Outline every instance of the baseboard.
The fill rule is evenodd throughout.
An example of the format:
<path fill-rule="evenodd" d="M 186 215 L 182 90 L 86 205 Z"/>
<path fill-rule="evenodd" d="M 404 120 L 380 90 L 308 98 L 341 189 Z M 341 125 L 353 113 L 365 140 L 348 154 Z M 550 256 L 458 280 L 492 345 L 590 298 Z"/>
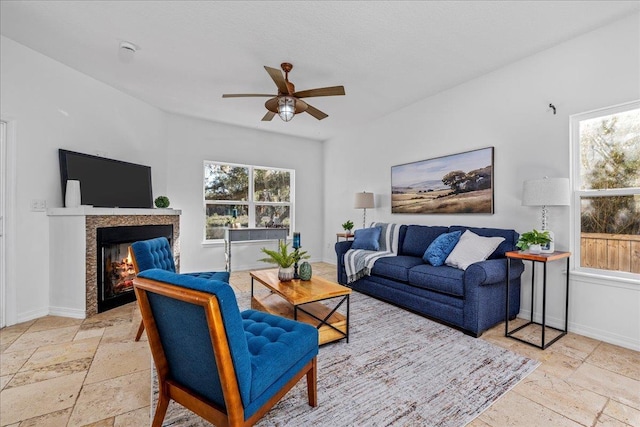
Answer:
<path fill-rule="evenodd" d="M 75 309 L 63 307 L 58 307 L 50 306 L 48 314 L 55 316 L 66 317 L 78 319 L 86 319 L 86 314 L 85 310 Z"/>
<path fill-rule="evenodd" d="M 629 337 L 616 334 L 610 331 L 595 328 L 570 321 L 568 325 L 568 331 L 580 335 L 602 341 L 611 344 L 637 351 L 640 351 L 640 342 L 637 337 Z M 559 318 L 547 316 L 546 321 L 546 325 L 559 329 L 564 329 L 564 318 Z M 531 319 L 530 311 L 526 310 L 521 310 L 517 317 L 527 320 Z M 535 322 L 541 323 L 541 314 L 535 313 L 533 318 Z"/>
<path fill-rule="evenodd" d="M 43 317 L 49 314 L 49 311 L 46 309 L 37 309 L 39 310 L 34 310 L 23 313 L 17 315 L 16 320 L 16 324 L 25 322 L 33 320 L 39 318 Z"/>

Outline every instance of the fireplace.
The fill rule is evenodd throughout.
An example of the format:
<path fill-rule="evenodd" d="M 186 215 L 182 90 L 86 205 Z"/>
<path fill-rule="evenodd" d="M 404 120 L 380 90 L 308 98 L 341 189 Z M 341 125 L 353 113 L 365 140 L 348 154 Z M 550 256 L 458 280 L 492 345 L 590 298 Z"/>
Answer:
<path fill-rule="evenodd" d="M 122 226 L 97 228 L 96 235 L 98 260 L 97 271 L 97 311 L 102 312 L 136 300 L 133 290 L 133 281 L 135 273 L 128 247 L 134 242 L 159 237 L 166 237 L 171 245 L 173 238 L 173 225 L 139 225 L 137 226 Z"/>

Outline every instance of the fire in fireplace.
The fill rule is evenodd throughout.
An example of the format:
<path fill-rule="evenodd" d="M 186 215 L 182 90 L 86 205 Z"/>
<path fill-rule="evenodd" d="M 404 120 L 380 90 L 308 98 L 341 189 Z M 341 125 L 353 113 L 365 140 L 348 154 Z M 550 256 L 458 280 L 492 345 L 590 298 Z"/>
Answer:
<path fill-rule="evenodd" d="M 98 265 L 97 277 L 98 305 L 98 312 L 102 312 L 136 300 L 133 290 L 133 280 L 136 275 L 129 250 L 129 246 L 134 242 L 159 237 L 166 237 L 172 243 L 173 225 L 145 225 L 143 226 L 126 226 L 98 228 L 96 232 L 98 253 L 101 261 Z"/>

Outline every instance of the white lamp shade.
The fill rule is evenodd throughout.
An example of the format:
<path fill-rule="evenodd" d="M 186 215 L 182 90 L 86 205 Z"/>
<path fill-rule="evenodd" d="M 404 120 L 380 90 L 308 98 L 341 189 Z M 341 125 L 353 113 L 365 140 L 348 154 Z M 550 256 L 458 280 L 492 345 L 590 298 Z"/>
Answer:
<path fill-rule="evenodd" d="M 532 180 L 524 181 L 523 185 L 522 206 L 568 206 L 570 202 L 569 178 L 546 178 L 544 179 Z"/>
<path fill-rule="evenodd" d="M 359 209 L 366 209 L 374 207 L 374 193 L 361 192 L 363 193 L 355 193 L 355 199 L 354 208 Z"/>

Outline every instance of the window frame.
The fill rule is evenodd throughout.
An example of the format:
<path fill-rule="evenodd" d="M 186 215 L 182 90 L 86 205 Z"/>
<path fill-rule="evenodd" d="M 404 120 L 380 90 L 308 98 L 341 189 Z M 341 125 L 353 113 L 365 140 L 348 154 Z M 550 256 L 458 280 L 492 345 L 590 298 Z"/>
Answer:
<path fill-rule="evenodd" d="M 256 206 L 288 206 L 290 223 L 288 238 L 292 238 L 293 232 L 295 228 L 295 169 L 256 165 L 241 164 L 237 163 L 219 161 L 203 160 L 202 190 L 203 210 L 203 244 L 209 244 L 224 243 L 224 239 L 207 239 L 207 205 L 246 205 L 249 217 L 248 224 L 248 228 L 256 228 L 256 217 L 255 210 Z M 205 177 L 205 172 L 207 165 L 215 165 L 248 168 L 248 197 L 246 201 L 240 200 L 206 200 Z M 289 202 L 276 202 L 256 201 L 254 191 L 255 177 L 254 173 L 256 169 L 282 171 L 289 173 Z"/>
<path fill-rule="evenodd" d="M 571 263 L 572 274 L 575 274 L 623 282 L 629 282 L 638 284 L 638 274 L 614 270 L 608 270 L 590 267 L 582 267 L 581 262 L 581 202 L 582 198 L 640 195 L 640 187 L 587 190 L 581 188 L 581 161 L 580 138 L 580 122 L 590 119 L 612 115 L 640 108 L 640 100 L 629 102 L 576 114 L 570 116 L 570 139 L 571 161 L 571 189 L 572 193 L 571 204 L 572 219 L 571 224 L 571 241 L 573 248 Z"/>

